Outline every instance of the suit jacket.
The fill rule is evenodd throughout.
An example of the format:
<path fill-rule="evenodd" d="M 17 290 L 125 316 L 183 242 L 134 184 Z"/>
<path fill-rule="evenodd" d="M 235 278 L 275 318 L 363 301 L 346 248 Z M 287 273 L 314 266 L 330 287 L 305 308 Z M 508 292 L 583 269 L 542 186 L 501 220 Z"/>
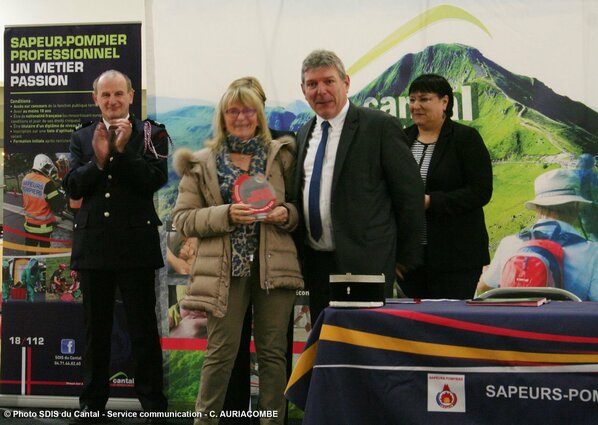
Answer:
<path fill-rule="evenodd" d="M 420 236 L 423 224 L 423 185 L 414 159 L 406 144 L 405 136 L 399 120 L 386 113 L 350 104 L 341 134 L 334 167 L 331 200 L 331 213 L 336 250 L 335 254 L 337 270 L 341 273 L 366 274 L 385 274 L 387 282 L 393 282 L 395 262 L 407 265 L 418 265 L 421 261 Z M 316 121 L 315 116 L 298 131 L 297 199 L 299 212 L 303 215 L 302 192 L 304 184 L 304 163 L 308 142 Z M 305 221 L 301 227 L 305 232 Z"/>
<path fill-rule="evenodd" d="M 113 153 L 103 170 L 97 169 L 92 143 L 93 134 L 98 122 L 88 124 L 72 133 L 70 144 L 71 168 L 63 183 L 64 187 L 73 199 L 83 198 L 81 209 L 75 216 L 71 268 L 77 270 L 156 268 L 164 266 L 158 229 L 161 223 L 154 208 L 153 195 L 167 180 L 167 163 L 165 157 L 168 153 L 168 135 L 163 126 L 151 122 L 151 137 L 156 153 L 145 147 L 144 138 L 144 121 L 132 119 L 133 131 L 123 153 Z"/>
<path fill-rule="evenodd" d="M 489 241 L 485 223 L 483 208 L 491 199 L 493 187 L 492 165 L 488 151 L 478 131 L 473 128 L 454 122 L 447 117 L 443 125 L 429 166 L 425 191 L 430 195 L 431 203 L 426 212 L 428 245 L 426 262 L 429 267 L 456 270 L 486 265 L 490 261 L 488 247 Z M 405 130 L 410 147 L 418 136 L 417 126 L 413 125 Z"/>

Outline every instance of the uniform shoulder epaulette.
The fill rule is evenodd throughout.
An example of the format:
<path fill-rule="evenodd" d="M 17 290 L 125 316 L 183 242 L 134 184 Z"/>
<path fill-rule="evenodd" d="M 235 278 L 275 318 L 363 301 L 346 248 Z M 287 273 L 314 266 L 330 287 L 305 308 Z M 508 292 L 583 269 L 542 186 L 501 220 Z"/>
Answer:
<path fill-rule="evenodd" d="M 83 122 L 76 127 L 75 130 L 76 131 L 80 130 L 81 129 L 89 126 L 93 124 L 96 121 L 86 121 L 88 122 Z"/>
<path fill-rule="evenodd" d="M 160 158 L 164 159 L 169 156 L 160 154 L 156 151 L 152 138 L 155 138 L 160 141 L 167 140 L 168 144 L 173 148 L 173 143 L 168 133 L 167 133 L 165 125 L 156 121 L 149 119 L 145 119 L 143 124 L 144 130 L 144 145 L 145 143 L 144 153 L 150 151 L 156 158 Z M 155 129 L 151 127 L 156 127 Z"/>
<path fill-rule="evenodd" d="M 148 118 L 144 121 L 151 123 L 150 124 L 154 125 L 158 127 L 165 128 L 165 124 L 159 122 Z"/>

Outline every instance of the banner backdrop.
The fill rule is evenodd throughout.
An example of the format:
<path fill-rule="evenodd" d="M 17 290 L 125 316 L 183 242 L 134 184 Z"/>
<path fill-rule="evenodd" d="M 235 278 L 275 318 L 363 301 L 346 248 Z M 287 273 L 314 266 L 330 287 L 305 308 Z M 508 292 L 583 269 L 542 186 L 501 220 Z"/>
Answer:
<path fill-rule="evenodd" d="M 91 98 L 93 80 L 106 69 L 119 69 L 131 76 L 133 87 L 141 87 L 141 24 L 132 24 L 43 26 L 6 28 L 4 35 L 4 91 L 5 151 L 4 240 L 2 306 L 2 337 L 0 393 L 26 395 L 79 395 L 82 376 L 81 360 L 84 345 L 81 294 L 77 273 L 69 269 L 74 207 L 61 189 L 61 179 L 68 169 L 68 147 L 72 131 L 81 123 L 99 119 L 99 110 Z M 114 396 L 126 397 L 132 394 L 131 346 L 126 329 L 122 304 L 117 301 L 113 332 L 112 363 Z M 32 213 L 24 209 L 23 196 L 44 192 L 49 184 L 55 189 L 53 215 L 49 220 L 51 234 L 25 235 L 24 216 Z M 140 93 L 139 100 L 131 105 L 131 112 L 139 116 L 141 109 Z M 32 172 L 34 168 L 44 173 Z"/>
<path fill-rule="evenodd" d="M 450 81 L 456 94 L 454 118 L 479 130 L 493 158 L 494 188 L 493 199 L 485 209 L 492 253 L 503 236 L 517 232 L 533 222 L 533 213 L 523 208 L 523 202 L 533 198 L 533 181 L 539 174 L 556 167 L 578 168 L 580 154 L 587 153 L 591 158 L 598 153 L 598 80 L 594 77 L 598 64 L 598 52 L 590 41 L 598 38 L 598 3 L 594 0 L 507 0 L 502 2 L 471 0 L 398 2 L 391 0 L 373 0 L 368 2 L 259 0 L 201 1 L 149 0 L 141 14 L 145 19 L 147 108 L 150 117 L 164 123 L 176 146 L 199 150 L 210 136 L 214 107 L 231 80 L 248 75 L 257 77 L 266 90 L 269 125 L 275 129 L 295 131 L 313 115 L 300 90 L 301 60 L 317 47 L 335 51 L 343 60 L 351 79 L 350 98 L 356 104 L 378 109 L 398 117 L 405 126 L 411 123 L 406 92 L 409 82 L 422 73 L 440 73 Z M 159 214 L 165 224 L 164 240 L 168 266 L 162 274 L 162 284 L 167 283 L 168 319 L 164 325 L 163 349 L 168 350 L 168 394 L 172 408 L 194 406 L 205 344 L 205 317 L 180 310 L 178 304 L 197 240 L 184 240 L 172 229 L 170 215 L 176 199 L 179 179 L 171 170 L 168 184 L 159 192 Z M 306 292 L 301 290 L 295 311 L 295 351 L 299 352 L 311 326 Z M 15 84 L 60 83 L 65 74 L 70 81 L 83 73 L 64 71 L 31 76 L 22 65 L 15 68 Z M 8 172 L 4 223 L 17 230 L 18 224 L 8 225 L 14 202 L 9 201 L 18 173 Z M 18 140 L 38 140 L 44 132 L 30 135 L 23 123 L 9 144 L 22 147 Z M 117 37 L 92 47 L 106 54 L 118 45 L 120 30 L 108 30 Z M 10 48 L 10 37 L 5 37 L 6 63 L 11 61 L 8 51 L 27 47 Z M 7 129 L 11 102 L 7 97 L 5 119 Z M 253 367 L 252 388 L 257 387 L 258 370 Z M 46 148 L 48 153 L 62 151 L 52 143 Z M 26 92 L 36 89 L 24 86 L 10 89 Z M 28 110 L 27 103 L 17 103 L 19 110 Z M 66 246 L 53 240 L 53 248 Z M 68 234 L 55 237 L 67 241 Z M 84 74 L 96 75 L 87 67 Z"/>
<path fill-rule="evenodd" d="M 355 104 L 381 110 L 398 117 L 405 126 L 412 124 L 406 91 L 411 81 L 422 73 L 437 73 L 447 77 L 456 94 L 454 119 L 476 128 L 482 135 L 493 159 L 494 195 L 485 209 L 492 254 L 502 237 L 516 233 L 533 222 L 533 213 L 522 206 L 534 194 L 533 181 L 539 174 L 556 167 L 578 168 L 580 154 L 598 155 L 598 103 L 595 99 L 598 90 L 593 71 L 598 64 L 598 54 L 586 43 L 598 32 L 592 23 L 598 16 L 597 1 L 508 1 L 499 3 L 462 0 L 448 2 L 432 1 L 401 2 L 382 0 L 370 2 L 324 2 L 309 0 L 298 2 L 273 1 L 261 2 L 153 2 L 148 26 L 154 63 L 148 64 L 148 115 L 166 124 L 177 148 L 200 149 L 210 135 L 214 107 L 231 80 L 248 75 L 256 76 L 265 88 L 270 128 L 296 131 L 313 115 L 300 90 L 301 61 L 312 49 L 323 48 L 333 50 L 342 58 L 351 78 L 350 98 Z M 170 402 L 193 406 L 203 354 L 186 350 L 191 340 L 169 340 Z M 177 335 L 176 305 L 185 273 L 181 274 L 194 241 L 178 241 L 175 232 L 168 233 L 171 336 Z M 304 290 L 296 308 L 295 340 L 299 350 L 311 326 L 307 309 L 307 295 Z M 179 178 L 171 171 L 168 185 L 160 191 L 160 215 L 169 223 L 170 212 L 176 200 Z M 201 330 L 201 318 L 195 318 L 187 329 Z M 166 22 L 178 22 L 176 28 Z M 291 416 L 301 415 L 292 409 Z"/>
<path fill-rule="evenodd" d="M 122 24 L 118 25 L 50 26 L 6 28 L 4 36 L 5 59 L 4 63 L 5 101 L 4 119 L 6 124 L 5 148 L 9 153 L 24 152 L 59 152 L 67 150 L 71 132 L 81 123 L 96 119 L 99 111 L 91 100 L 91 88 L 94 80 L 103 70 L 117 68 L 131 77 L 133 87 L 141 87 L 141 41 L 140 24 Z M 131 105 L 132 112 L 140 117 L 141 101 Z"/>

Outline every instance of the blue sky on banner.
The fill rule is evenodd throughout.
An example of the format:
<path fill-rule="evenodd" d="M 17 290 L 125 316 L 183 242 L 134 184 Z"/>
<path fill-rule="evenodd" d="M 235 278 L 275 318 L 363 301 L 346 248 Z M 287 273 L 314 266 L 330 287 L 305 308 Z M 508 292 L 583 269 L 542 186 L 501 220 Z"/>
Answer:
<path fill-rule="evenodd" d="M 488 29 L 489 35 L 476 25 L 461 19 L 440 20 L 417 32 L 390 48 L 352 76 L 351 94 L 355 93 L 406 54 L 420 51 L 426 46 L 441 43 L 460 43 L 479 49 L 485 56 L 512 72 L 539 79 L 555 91 L 598 110 L 598 82 L 592 70 L 598 69 L 598 51 L 594 48 L 598 35 L 598 0 L 506 0 L 499 2 L 491 0 L 434 0 L 402 2 L 397 0 L 346 1 L 342 0 L 193 0 L 105 0 L 100 8 L 91 0 L 54 0 L 51 6 L 45 0 L 2 0 L 1 25 L 81 22 L 144 21 L 148 73 L 146 80 L 149 93 L 162 97 L 189 98 L 215 102 L 232 79 L 245 75 L 254 75 L 263 82 L 271 103 L 286 103 L 302 98 L 299 84 L 301 59 L 314 48 L 334 49 L 349 67 L 383 40 L 415 17 L 437 6 L 450 5 L 464 10 L 476 18 Z"/>

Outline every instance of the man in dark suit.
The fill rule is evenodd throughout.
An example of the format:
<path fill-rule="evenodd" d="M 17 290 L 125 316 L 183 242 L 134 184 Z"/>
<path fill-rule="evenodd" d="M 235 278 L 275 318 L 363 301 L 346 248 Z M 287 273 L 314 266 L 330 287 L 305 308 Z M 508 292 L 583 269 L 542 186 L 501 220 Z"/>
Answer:
<path fill-rule="evenodd" d="M 164 127 L 148 121 L 140 121 L 129 114 L 129 106 L 133 101 L 134 92 L 130 79 L 119 71 L 110 70 L 101 74 L 93 83 L 93 98 L 102 115 L 99 121 L 82 126 L 71 135 L 71 169 L 62 183 L 72 199 L 82 199 L 81 209 L 75 218 L 71 268 L 79 273 L 83 297 L 85 338 L 83 390 L 80 396 L 81 410 L 103 411 L 109 396 L 109 384 L 112 322 L 116 291 L 120 291 L 125 311 L 135 359 L 135 388 L 143 409 L 149 411 L 164 411 L 167 407 L 167 400 L 163 393 L 162 355 L 155 311 L 155 270 L 163 266 L 158 227 L 161 223 L 155 211 L 153 201 L 154 193 L 167 182 L 168 136 Z"/>
<path fill-rule="evenodd" d="M 401 124 L 397 119 L 385 113 L 354 105 L 347 98 L 350 82 L 341 60 L 332 52 L 318 49 L 307 56 L 302 65 L 302 92 L 316 115 L 298 131 L 298 175 L 297 179 L 299 211 L 303 212 L 305 226 L 303 258 L 305 283 L 310 292 L 311 317 L 314 322 L 329 301 L 329 273 L 376 274 L 384 273 L 388 297 L 397 274 L 400 278 L 405 271 L 421 262 L 419 240 L 424 218 L 424 191 L 415 161 L 406 146 Z"/>

